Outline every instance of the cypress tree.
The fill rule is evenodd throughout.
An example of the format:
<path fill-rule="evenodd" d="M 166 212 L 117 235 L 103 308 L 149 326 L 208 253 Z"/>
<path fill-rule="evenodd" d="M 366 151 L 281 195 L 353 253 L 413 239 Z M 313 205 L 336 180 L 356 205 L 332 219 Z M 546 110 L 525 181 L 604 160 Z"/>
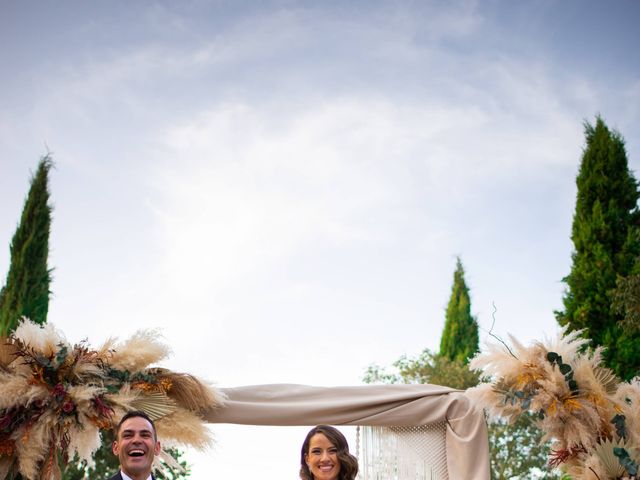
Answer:
<path fill-rule="evenodd" d="M 52 164 L 50 156 L 46 154 L 40 161 L 36 171 L 31 180 L 31 185 L 23 209 L 21 219 L 11 242 L 10 251 L 11 258 L 6 283 L 0 291 L 0 336 L 5 336 L 15 329 L 21 317 L 24 316 L 39 324 L 45 324 L 47 317 L 50 292 L 51 272 L 47 265 L 49 249 L 49 238 L 52 208 L 49 204 L 48 174 Z"/>
<path fill-rule="evenodd" d="M 606 347 L 604 358 L 607 365 L 623 379 L 628 379 L 638 374 L 640 363 L 640 344 L 631 333 L 622 328 L 623 315 L 612 308 L 617 280 L 628 276 L 633 270 L 635 260 L 640 252 L 640 214 L 637 204 L 639 196 L 638 184 L 629 168 L 623 139 L 619 133 L 609 130 L 602 118 L 597 117 L 595 126 L 585 122 L 586 143 L 577 179 L 577 196 L 572 228 L 572 239 L 574 246 L 571 271 L 563 280 L 567 285 L 563 300 L 564 310 L 555 312 L 558 322 L 570 330 L 585 329 L 585 335 L 592 340 L 593 344 Z"/>
<path fill-rule="evenodd" d="M 450 360 L 457 360 L 466 363 L 479 349 L 479 338 L 477 322 L 471 314 L 471 305 L 469 291 L 464 278 L 464 269 L 461 261 L 458 257 L 455 271 L 451 296 L 446 311 L 446 316 L 444 330 L 441 338 L 440 355 Z"/>

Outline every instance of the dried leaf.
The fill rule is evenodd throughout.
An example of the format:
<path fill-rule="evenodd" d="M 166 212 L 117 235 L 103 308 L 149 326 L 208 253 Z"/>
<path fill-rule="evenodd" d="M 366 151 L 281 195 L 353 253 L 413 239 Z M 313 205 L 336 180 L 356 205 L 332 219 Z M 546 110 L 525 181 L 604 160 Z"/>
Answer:
<path fill-rule="evenodd" d="M 618 441 L 616 442 L 606 439 L 596 445 L 594 449 L 596 454 L 609 478 L 621 478 L 625 473 L 625 469 L 620 463 L 618 458 L 614 454 L 614 447 L 624 447 L 624 441 Z"/>
<path fill-rule="evenodd" d="M 172 398 L 183 408 L 197 414 L 200 414 L 222 404 L 222 399 L 215 389 L 206 385 L 192 375 L 181 373 L 176 373 L 168 371 L 161 376 L 161 380 L 168 380 L 172 386 L 168 391 L 168 395 Z"/>
<path fill-rule="evenodd" d="M 146 392 L 134 400 L 131 404 L 134 409 L 144 411 L 154 422 L 176 411 L 176 406 L 174 401 L 163 392 L 159 391 L 149 391 L 151 392 Z"/>
<path fill-rule="evenodd" d="M 11 340 L 6 337 L 0 337 L 0 369 L 8 370 L 9 365 L 15 360 L 18 347 Z"/>
<path fill-rule="evenodd" d="M 160 460 L 166 464 L 169 468 L 180 473 L 184 473 L 185 471 L 184 467 L 166 451 L 162 448 L 158 456 Z"/>

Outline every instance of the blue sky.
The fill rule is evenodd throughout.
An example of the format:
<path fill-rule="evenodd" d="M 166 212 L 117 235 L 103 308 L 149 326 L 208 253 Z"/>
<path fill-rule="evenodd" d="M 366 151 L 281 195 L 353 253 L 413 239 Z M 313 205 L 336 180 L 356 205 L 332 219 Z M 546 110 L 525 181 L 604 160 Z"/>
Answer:
<path fill-rule="evenodd" d="M 9 241 L 19 217 L 30 173 L 49 148 L 57 166 L 50 176 L 54 210 L 51 265 L 55 268 L 50 318 L 73 341 L 88 337 L 95 345 L 113 334 L 124 338 L 140 328 L 159 327 L 174 351 L 166 366 L 196 374 L 224 386 L 282 382 L 321 385 L 357 384 L 369 363 L 388 364 L 403 354 L 416 355 L 425 347 L 437 350 L 457 254 L 465 265 L 474 311 L 483 330 L 491 328 L 493 304 L 497 307 L 494 332 L 527 341 L 556 333 L 553 310 L 561 307 L 562 277 L 569 272 L 575 182 L 583 141 L 583 123 L 599 114 L 625 137 L 631 169 L 637 171 L 640 155 L 640 64 L 638 55 L 640 8 L 637 2 L 529 1 L 389 2 L 4 2 L 0 6 L 0 221 L 0 276 L 7 274 Z M 259 444 L 279 437 L 278 460 L 265 453 L 253 468 L 276 479 L 285 472 L 294 477 L 299 430 L 216 426 L 221 443 L 213 454 L 195 456 L 194 478 L 229 477 L 250 435 Z"/>

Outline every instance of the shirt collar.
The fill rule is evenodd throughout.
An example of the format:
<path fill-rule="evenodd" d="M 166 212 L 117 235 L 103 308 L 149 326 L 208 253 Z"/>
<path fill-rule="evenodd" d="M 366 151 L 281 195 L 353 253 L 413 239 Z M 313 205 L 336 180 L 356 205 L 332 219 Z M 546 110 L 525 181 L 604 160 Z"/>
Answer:
<path fill-rule="evenodd" d="M 132 479 L 121 470 L 120 472 L 123 480 L 134 480 Z M 146 480 L 153 480 L 151 473 L 147 478 Z"/>

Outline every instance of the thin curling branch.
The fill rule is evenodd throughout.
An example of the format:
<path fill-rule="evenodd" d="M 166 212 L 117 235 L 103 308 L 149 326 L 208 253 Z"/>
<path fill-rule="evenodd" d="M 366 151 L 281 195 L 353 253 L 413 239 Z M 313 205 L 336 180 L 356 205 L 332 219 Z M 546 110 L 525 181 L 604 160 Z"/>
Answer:
<path fill-rule="evenodd" d="M 493 327 L 494 329 L 496 318 L 495 320 L 495 315 L 497 311 L 497 307 L 496 307 L 494 302 L 492 302 L 493 311 L 492 314 L 492 322 L 491 329 L 488 331 L 485 330 L 487 333 L 489 335 L 501 343 L 506 349 L 513 358 L 518 359 L 506 343 L 499 337 L 493 333 Z"/>

